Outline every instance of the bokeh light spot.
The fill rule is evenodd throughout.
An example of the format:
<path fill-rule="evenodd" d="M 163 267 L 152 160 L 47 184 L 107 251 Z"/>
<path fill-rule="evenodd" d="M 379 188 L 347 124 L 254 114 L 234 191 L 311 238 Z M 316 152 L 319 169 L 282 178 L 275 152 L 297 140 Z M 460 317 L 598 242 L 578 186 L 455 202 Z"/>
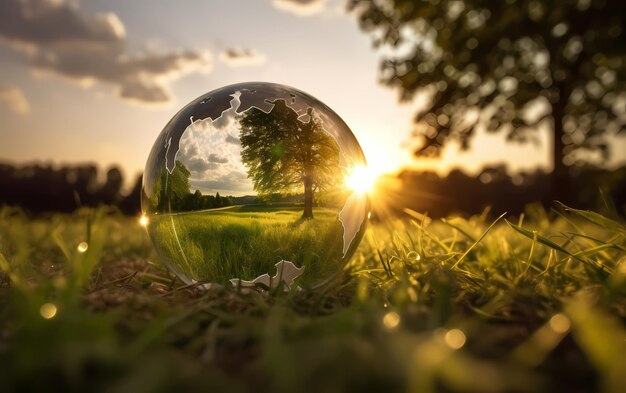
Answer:
<path fill-rule="evenodd" d="M 400 323 L 401 318 L 399 314 L 395 312 L 388 312 L 383 318 L 383 325 L 388 329 L 395 329 Z"/>
<path fill-rule="evenodd" d="M 560 313 L 553 316 L 549 321 L 549 325 L 551 329 L 557 333 L 563 334 L 569 331 L 571 325 L 568 317 L 561 313 Z"/>
<path fill-rule="evenodd" d="M 458 329 L 451 329 L 446 333 L 444 338 L 446 345 L 455 350 L 462 348 L 465 345 L 466 339 L 464 332 Z"/>
<path fill-rule="evenodd" d="M 87 251 L 88 249 L 88 243 L 84 242 L 82 242 L 78 244 L 77 248 L 78 252 L 83 253 Z"/>
<path fill-rule="evenodd" d="M 52 303 L 44 303 L 40 308 L 40 315 L 45 319 L 50 319 L 54 318 L 58 311 L 56 305 Z"/>

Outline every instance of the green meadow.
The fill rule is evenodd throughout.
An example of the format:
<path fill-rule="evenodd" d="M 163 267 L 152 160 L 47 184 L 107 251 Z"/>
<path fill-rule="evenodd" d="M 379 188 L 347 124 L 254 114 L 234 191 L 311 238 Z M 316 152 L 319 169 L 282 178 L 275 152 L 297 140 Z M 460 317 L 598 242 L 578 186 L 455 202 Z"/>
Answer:
<path fill-rule="evenodd" d="M 276 269 L 274 265 L 281 260 L 291 261 L 298 267 L 306 267 L 298 282 L 302 285 L 315 284 L 315 279 L 326 278 L 342 269 L 343 230 L 336 208 L 314 208 L 314 219 L 301 219 L 302 206 L 288 205 L 243 205 L 220 209 L 151 216 L 148 230 L 157 243 L 158 250 L 175 270 L 196 281 L 226 283 L 233 278 L 251 280 L 265 273 L 274 276 Z"/>
<path fill-rule="evenodd" d="M 371 225 L 343 277 L 322 289 L 282 290 L 244 292 L 230 286 L 209 290 L 180 282 L 159 261 L 144 229 L 136 220 L 106 209 L 30 218 L 17 209 L 0 209 L 0 389 L 4 392 L 26 391 L 159 392 L 179 391 L 280 392 L 622 392 L 626 382 L 626 228 L 622 221 L 600 214 L 557 206 L 552 212 L 530 206 L 524 215 L 453 217 L 435 220 L 407 209 L 405 217 Z M 288 234 L 273 232 L 272 226 L 281 221 L 290 225 L 299 213 L 289 209 L 267 212 L 241 210 L 213 212 L 212 225 L 232 225 L 232 236 L 268 231 L 264 245 L 237 250 L 204 251 L 215 257 L 249 255 L 248 261 L 263 260 L 262 252 L 284 246 L 286 259 L 290 248 L 318 230 L 308 222 L 292 230 L 298 241 L 288 244 Z M 310 238 L 305 257 L 322 259 L 328 247 L 324 239 Z M 200 227 L 207 212 L 179 216 L 191 229 Z M 225 268 L 206 265 L 207 272 Z M 195 237 L 211 236 L 204 231 Z"/>

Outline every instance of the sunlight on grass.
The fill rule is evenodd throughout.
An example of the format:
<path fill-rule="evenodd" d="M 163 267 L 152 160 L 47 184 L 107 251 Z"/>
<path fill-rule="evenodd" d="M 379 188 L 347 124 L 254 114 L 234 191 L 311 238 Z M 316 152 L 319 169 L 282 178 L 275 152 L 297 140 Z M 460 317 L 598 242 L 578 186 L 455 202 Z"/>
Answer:
<path fill-rule="evenodd" d="M 622 223 L 594 213 L 565 208 L 552 213 L 531 205 L 522 216 L 497 220 L 486 213 L 468 218 L 450 217 L 439 221 L 409 210 L 407 217 L 373 224 L 348 267 L 348 275 L 323 291 L 305 290 L 267 294 L 241 293 L 235 288 L 206 291 L 178 282 L 157 260 L 145 232 L 135 220 L 104 210 L 31 219 L 17 209 L 0 209 L 0 318 L 3 322 L 0 338 L 0 382 L 23 391 L 38 390 L 53 383 L 66 389 L 127 391 L 123 386 L 147 386 L 152 383 L 179 387 L 191 381 L 203 390 L 236 390 L 242 383 L 284 391 L 359 391 L 359 381 L 380 391 L 460 392 L 505 391 L 550 392 L 558 385 L 560 390 L 622 392 L 626 371 L 625 286 L 626 232 Z M 198 226 L 206 217 L 194 213 L 176 217 L 193 235 L 208 242 L 186 256 L 191 260 L 203 261 L 230 255 L 261 261 L 265 249 L 306 247 L 319 262 L 327 260 L 328 239 L 320 239 L 316 226 L 296 228 L 298 241 L 289 244 L 279 232 L 271 240 L 242 251 L 225 246 L 219 252 L 211 248 L 222 241 Z M 214 225 L 232 226 L 230 235 L 271 231 L 273 220 L 294 220 L 298 212 L 239 212 L 235 217 L 227 211 L 215 212 Z M 82 253 L 74 246 L 84 240 L 90 246 Z M 159 225 L 160 216 L 148 225 Z M 112 367 L 123 372 L 107 373 Z M 258 374 L 240 371 L 257 370 Z"/>

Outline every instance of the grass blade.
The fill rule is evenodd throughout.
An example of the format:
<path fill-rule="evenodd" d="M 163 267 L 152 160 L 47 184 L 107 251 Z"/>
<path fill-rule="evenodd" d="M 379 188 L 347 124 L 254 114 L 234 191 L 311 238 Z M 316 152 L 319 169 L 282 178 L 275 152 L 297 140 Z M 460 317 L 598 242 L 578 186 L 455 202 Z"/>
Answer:
<path fill-rule="evenodd" d="M 586 210 L 575 209 L 567 206 L 557 201 L 557 205 L 566 211 L 574 214 L 598 226 L 603 228 L 612 230 L 616 230 L 623 233 L 626 233 L 626 229 L 623 225 L 600 214 L 592 211 Z"/>
<path fill-rule="evenodd" d="M 608 274 L 612 273 L 611 269 L 608 268 L 603 264 L 585 259 L 581 258 L 581 253 L 573 253 L 569 251 L 563 247 L 544 237 L 526 229 L 518 226 L 512 223 L 507 220 L 505 220 L 510 227 L 521 234 L 528 238 L 532 240 L 536 237 L 536 241 L 550 248 L 563 253 L 577 260 L 595 268 L 603 273 Z"/>
<path fill-rule="evenodd" d="M 452 267 L 453 269 L 457 267 L 460 263 L 469 253 L 487 234 L 495 225 L 498 222 L 508 213 L 506 212 L 505 212 L 498 217 L 483 233 L 461 256 L 455 263 Z"/>
<path fill-rule="evenodd" d="M 504 221 L 513 229 L 519 233 L 532 240 L 536 239 L 540 243 L 548 247 L 563 253 L 580 261 L 586 262 L 578 256 L 575 255 L 566 249 L 552 241 L 540 235 L 536 234 L 536 232 L 531 231 L 516 225 L 507 220 Z"/>

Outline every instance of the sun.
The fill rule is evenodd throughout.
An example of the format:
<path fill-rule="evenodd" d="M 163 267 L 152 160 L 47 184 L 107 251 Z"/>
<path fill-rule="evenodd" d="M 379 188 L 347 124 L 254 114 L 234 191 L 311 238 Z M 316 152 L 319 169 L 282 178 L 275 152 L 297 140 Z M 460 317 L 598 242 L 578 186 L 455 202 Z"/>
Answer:
<path fill-rule="evenodd" d="M 358 193 L 364 194 L 372 190 L 376 177 L 376 175 L 364 165 L 355 166 L 345 178 L 345 183 L 347 187 Z"/>

